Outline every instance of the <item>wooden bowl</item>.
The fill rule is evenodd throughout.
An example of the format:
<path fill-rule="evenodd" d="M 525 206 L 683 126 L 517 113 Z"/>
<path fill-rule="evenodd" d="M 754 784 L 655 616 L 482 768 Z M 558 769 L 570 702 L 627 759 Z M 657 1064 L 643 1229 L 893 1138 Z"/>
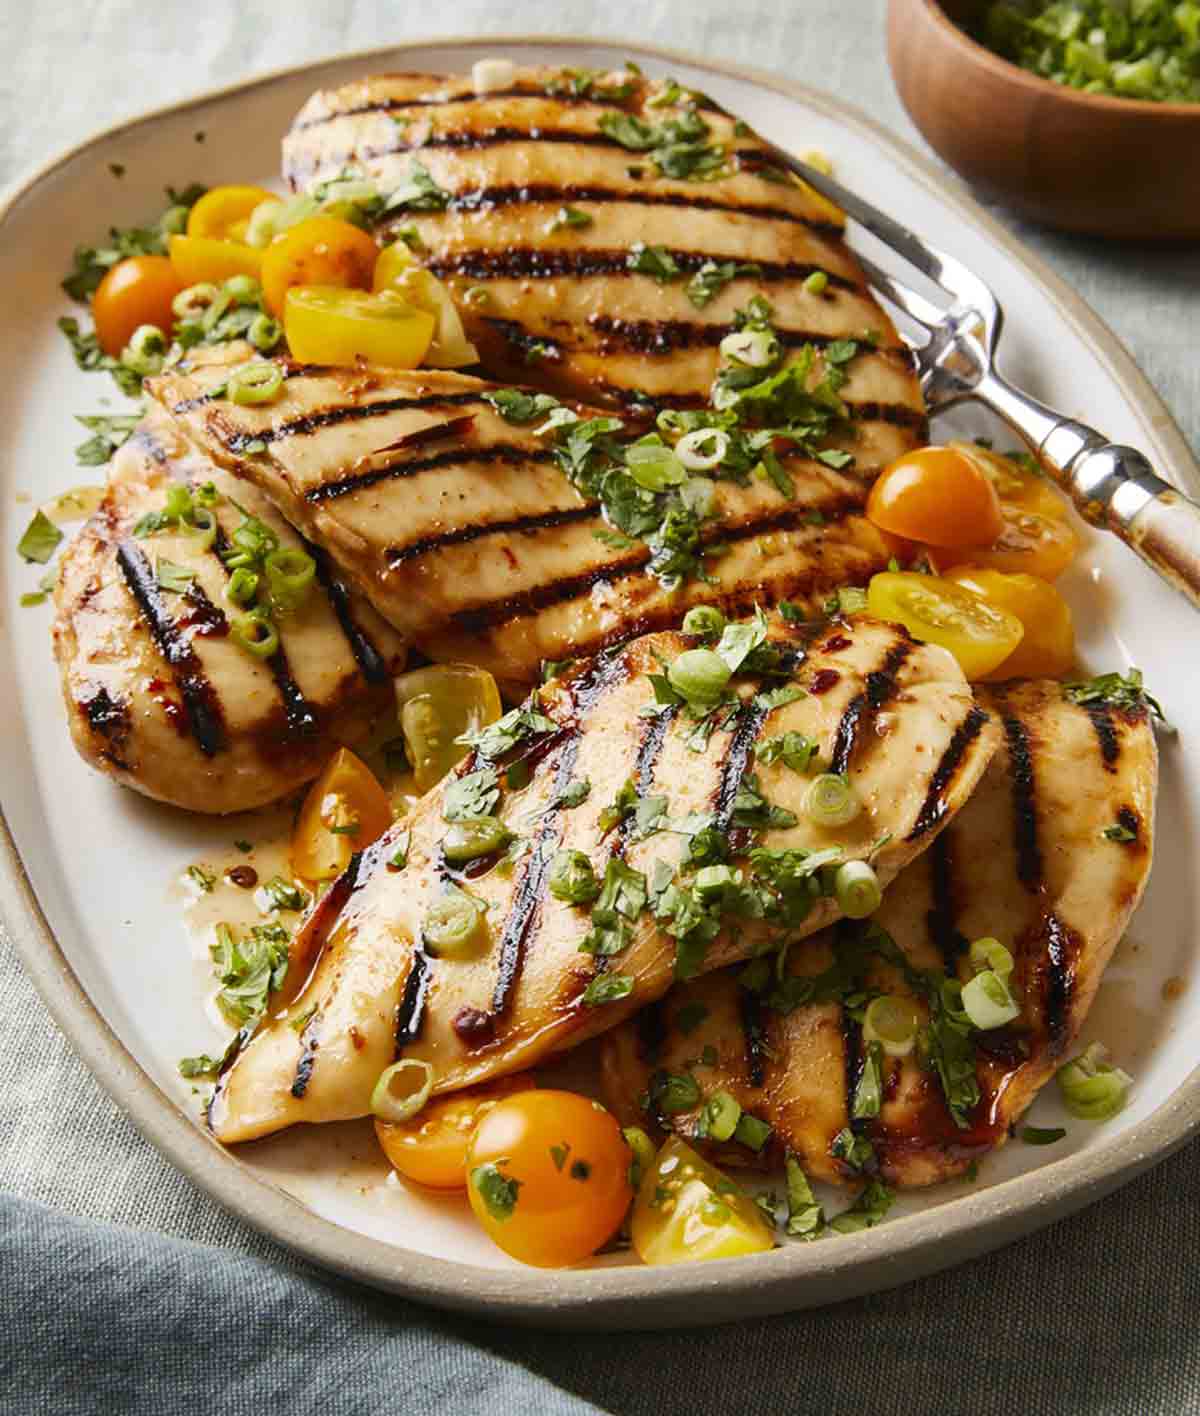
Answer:
<path fill-rule="evenodd" d="M 888 0 L 888 47 L 890 64 L 899 95 L 916 126 L 941 157 L 984 196 L 998 199 L 1031 219 L 1059 229 L 1114 238 L 1180 239 L 1200 236 L 1200 104 L 1166 104 L 1081 93 L 1033 75 L 984 48 L 960 28 L 980 15 L 986 0 Z"/>

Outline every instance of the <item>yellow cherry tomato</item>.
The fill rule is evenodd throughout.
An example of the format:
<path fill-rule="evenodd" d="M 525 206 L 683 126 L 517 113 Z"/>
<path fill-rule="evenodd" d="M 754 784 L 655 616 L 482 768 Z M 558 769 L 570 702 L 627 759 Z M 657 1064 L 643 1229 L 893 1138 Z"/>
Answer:
<path fill-rule="evenodd" d="M 389 829 L 393 819 L 388 797 L 368 767 L 349 749 L 338 749 L 308 791 L 292 831 L 290 847 L 293 874 L 309 882 L 335 879 L 347 866 L 353 853 L 363 849 Z"/>
<path fill-rule="evenodd" d="M 365 231 L 349 222 L 326 216 L 314 216 L 290 228 L 267 248 L 263 255 L 261 276 L 266 304 L 277 317 L 283 317 L 288 290 L 297 286 L 339 287 L 370 290 L 379 248 Z"/>
<path fill-rule="evenodd" d="M 430 272 L 419 266 L 409 248 L 402 242 L 396 242 L 381 251 L 374 273 L 373 287 L 376 292 L 391 291 L 433 316 L 436 321 L 434 335 L 423 361 L 427 366 L 441 368 L 463 368 L 479 362 L 478 350 L 467 338 L 457 309 L 447 287 Z"/>
<path fill-rule="evenodd" d="M 1079 546 L 1078 538 L 1068 521 L 1004 502 L 1002 506 L 1003 529 L 999 537 L 987 547 L 968 549 L 931 548 L 929 559 L 939 574 L 952 566 L 969 563 L 976 566 L 1011 573 L 1027 573 L 1052 582 L 1063 573 L 1077 554 Z"/>
<path fill-rule="evenodd" d="M 733 1182 L 678 1138 L 669 1138 L 643 1176 L 632 1215 L 631 1236 L 634 1249 L 646 1264 L 667 1264 L 742 1256 L 774 1248 L 774 1234 L 756 1203 Z"/>
<path fill-rule="evenodd" d="M 974 459 L 951 447 L 923 447 L 904 454 L 886 467 L 871 487 L 866 510 L 867 517 L 878 527 L 897 536 L 931 545 L 951 547 L 987 546 L 996 540 L 1003 528 L 1000 501 L 990 479 Z"/>
<path fill-rule="evenodd" d="M 523 1073 L 433 1099 L 417 1115 L 407 1122 L 374 1122 L 377 1137 L 390 1163 L 399 1174 L 419 1184 L 435 1189 L 464 1189 L 467 1184 L 467 1150 L 479 1120 L 503 1098 L 533 1088 L 536 1084 L 532 1073 Z"/>
<path fill-rule="evenodd" d="M 385 367 L 410 369 L 419 366 L 434 332 L 434 318 L 392 294 L 376 295 L 337 286 L 296 286 L 287 291 L 283 321 L 287 342 L 292 355 L 301 362 L 351 367 L 360 361 Z"/>
<path fill-rule="evenodd" d="M 576 1093 L 545 1088 L 520 1092 L 500 1101 L 479 1120 L 467 1151 L 468 1197 L 478 1221 L 497 1245 L 514 1258 L 541 1267 L 560 1267 L 582 1261 L 602 1246 L 621 1224 L 633 1195 L 628 1175 L 633 1155 L 614 1117 L 597 1102 Z"/>
<path fill-rule="evenodd" d="M 1008 611 L 1022 621 L 1025 633 L 1016 649 L 985 677 L 995 680 L 1030 677 L 1058 677 L 1069 672 L 1075 663 L 1075 642 L 1071 610 L 1061 594 L 1048 582 L 1032 575 L 1013 574 L 967 566 L 948 571 L 947 579 L 983 597 L 990 604 Z"/>
<path fill-rule="evenodd" d="M 1008 456 L 970 443 L 950 442 L 949 447 L 976 461 L 992 482 L 1002 503 L 1036 512 L 1044 516 L 1067 521 L 1071 515 L 1069 505 L 1063 494 L 1058 491 L 1046 477 L 1027 470 Z"/>
<path fill-rule="evenodd" d="M 438 664 L 407 673 L 394 681 L 405 747 L 420 792 L 427 791 L 442 779 L 466 754 L 469 749 L 455 740 L 461 736 L 485 727 L 500 718 L 501 700 L 493 675 L 468 664 Z"/>
<path fill-rule="evenodd" d="M 172 302 L 183 286 L 168 260 L 160 256 L 138 256 L 120 261 L 107 272 L 94 293 L 92 307 L 98 341 L 104 352 L 114 357 L 119 356 L 136 329 L 143 324 L 153 325 L 163 331 L 169 342 L 173 321 Z"/>
<path fill-rule="evenodd" d="M 209 237 L 176 235 L 169 238 L 170 261 L 183 287 L 204 283 L 218 284 L 235 276 L 246 275 L 259 279 L 264 252 L 242 243 Z"/>
<path fill-rule="evenodd" d="M 249 218 L 254 209 L 264 201 L 275 199 L 275 194 L 258 187 L 246 185 L 224 185 L 213 188 L 195 202 L 188 213 L 187 236 L 244 242 Z"/>
<path fill-rule="evenodd" d="M 905 572 L 884 572 L 873 577 L 868 588 L 868 612 L 877 618 L 902 624 L 918 639 L 944 647 L 954 655 L 968 680 L 977 680 L 997 669 L 1019 644 L 1024 632 L 1021 620 L 1007 610 L 993 605 L 968 589 L 938 577 Z"/>

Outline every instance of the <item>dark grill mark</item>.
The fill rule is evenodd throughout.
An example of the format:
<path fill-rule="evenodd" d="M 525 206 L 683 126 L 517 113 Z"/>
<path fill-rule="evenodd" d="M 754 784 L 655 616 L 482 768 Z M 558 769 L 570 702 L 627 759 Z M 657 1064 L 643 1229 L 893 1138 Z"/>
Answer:
<path fill-rule="evenodd" d="M 280 369 L 283 380 L 287 381 L 315 374 L 329 374 L 328 366 L 303 364 L 274 359 L 272 361 Z M 199 395 L 171 405 L 170 410 L 172 414 L 180 416 L 217 401 L 224 396 L 223 392 L 225 385 L 221 384 L 216 392 Z M 152 453 L 156 460 L 164 463 L 168 460 L 165 453 L 156 444 L 156 449 Z M 188 372 L 188 365 L 180 365 L 180 372 Z"/>
<path fill-rule="evenodd" d="M 638 1043 L 639 1056 L 648 1063 L 653 1064 L 656 1060 L 667 1037 L 668 1030 L 665 1005 L 663 999 L 657 999 L 642 1009 L 635 1015 L 634 1022 Z"/>
<path fill-rule="evenodd" d="M 764 1086 L 766 1057 L 764 1011 L 759 995 L 742 987 L 739 991 L 739 1013 L 744 1036 L 748 1083 L 756 1089 Z"/>
<path fill-rule="evenodd" d="M 927 794 L 914 826 L 907 839 L 913 842 L 942 821 L 949 807 L 945 796 L 971 744 L 979 735 L 989 715 L 975 703 L 956 729 L 931 779 Z"/>
<path fill-rule="evenodd" d="M 600 347 L 602 352 L 607 353 L 622 349 L 644 354 L 662 355 L 683 349 L 718 346 L 725 336 L 735 328 L 732 324 L 679 320 L 644 321 L 619 319 L 604 315 L 592 315 L 588 321 L 589 326 L 601 336 Z M 822 349 L 844 336 L 790 328 L 777 328 L 776 333 L 781 344 L 790 349 L 809 345 Z"/>
<path fill-rule="evenodd" d="M 612 584 L 641 573 L 652 557 L 648 547 L 638 547 L 622 558 L 580 573 L 509 594 L 503 600 L 455 611 L 451 617 L 457 625 L 473 633 L 483 632 L 518 618 L 538 613 L 553 606 L 586 594 L 597 584 Z M 814 508 L 789 505 L 738 526 L 713 529 L 712 536 L 723 545 L 733 544 L 770 532 L 805 528 Z M 861 510 L 862 498 L 846 495 L 820 508 L 825 518 L 824 529 L 828 529 L 846 516 Z M 627 626 L 621 636 L 627 638 L 636 631 Z"/>
<path fill-rule="evenodd" d="M 597 380 L 592 383 L 597 395 L 636 411 L 660 412 L 666 409 L 705 409 L 709 407 L 708 393 L 670 392 L 659 395 L 651 395 L 641 390 Z M 922 410 L 903 403 L 883 403 L 872 401 L 855 402 L 842 400 L 848 417 L 853 422 L 879 422 L 912 429 L 922 437 L 927 429 L 927 417 Z"/>
<path fill-rule="evenodd" d="M 228 636 L 230 626 L 222 610 L 215 606 L 199 583 L 193 580 L 182 595 L 182 601 L 189 607 L 176 623 L 179 630 L 191 630 L 196 636 L 219 638 Z"/>
<path fill-rule="evenodd" d="M 421 1030 L 430 982 L 429 962 L 424 952 L 414 944 L 411 962 L 402 997 L 397 1011 L 395 1031 L 395 1056 L 399 1056 L 404 1047 L 417 1040 Z"/>
<path fill-rule="evenodd" d="M 480 404 L 480 397 L 476 392 L 454 394 L 433 394 L 402 396 L 365 403 L 349 403 L 296 416 L 277 425 L 260 431 L 242 430 L 227 433 L 219 429 L 214 429 L 229 452 L 243 454 L 249 444 L 260 441 L 269 444 L 294 436 L 305 436 L 322 429 L 344 423 L 385 416 L 395 412 Z"/>
<path fill-rule="evenodd" d="M 304 493 L 304 499 L 311 504 L 318 504 L 368 488 L 381 482 L 411 477 L 449 467 L 493 464 L 499 462 L 516 468 L 530 463 L 547 464 L 554 460 L 553 451 L 540 448 L 525 448 L 512 444 L 497 444 L 492 446 L 472 449 L 453 448 L 422 458 L 410 458 L 389 462 L 361 473 L 351 474 L 310 489 Z"/>
<path fill-rule="evenodd" d="M 949 827 L 938 835 L 929 848 L 931 899 L 932 906 L 926 917 L 928 935 L 931 941 L 941 954 L 946 972 L 953 977 L 957 971 L 957 960 L 969 949 L 968 940 L 956 927 L 957 909 L 954 880 L 953 827 Z"/>
<path fill-rule="evenodd" d="M 1109 705 L 1102 703 L 1091 703 L 1084 706 L 1096 734 L 1105 770 L 1114 774 L 1120 754 L 1120 742 Z"/>
<path fill-rule="evenodd" d="M 443 440 L 448 437 L 463 435 L 472 429 L 477 418 L 473 413 L 454 417 L 444 422 L 432 424 L 403 434 L 392 442 L 373 451 L 379 453 L 407 450 Z"/>
<path fill-rule="evenodd" d="M 1074 989 L 1075 965 L 1080 949 L 1080 940 L 1077 934 L 1053 913 L 1048 913 L 1042 921 L 1039 932 L 1044 959 L 1042 996 L 1043 1016 L 1049 1040 L 1051 1055 L 1056 1057 L 1061 1054 L 1068 1040 L 1071 1005 Z"/>
<path fill-rule="evenodd" d="M 866 1058 L 860 1024 L 853 1019 L 848 1009 L 844 1008 L 840 1011 L 844 1058 L 846 1099 L 846 1110 L 849 1128 L 857 1135 L 865 1134 L 871 1124 L 868 1118 L 854 1119 L 852 1114 L 855 1096 L 865 1066 Z"/>
<path fill-rule="evenodd" d="M 113 698 L 105 687 L 99 685 L 88 698 L 78 700 L 92 730 L 111 741 L 122 739 L 129 732 L 130 720 L 128 704 L 122 700 Z"/>
<path fill-rule="evenodd" d="M 1009 775 L 1013 812 L 1014 847 L 1016 852 L 1018 877 L 1027 890 L 1036 894 L 1043 882 L 1043 863 L 1039 841 L 1036 802 L 1036 786 L 1029 734 L 1021 721 L 1013 715 L 1003 715 L 1002 722 L 1009 753 Z"/>
<path fill-rule="evenodd" d="M 384 553 L 389 568 L 394 569 L 410 560 L 454 546 L 497 535 L 510 534 L 526 534 L 596 519 L 599 512 L 593 504 L 494 522 L 464 526 L 452 531 L 426 537 L 405 546 L 388 548 Z"/>
<path fill-rule="evenodd" d="M 549 279 L 565 277 L 632 276 L 643 274 L 630 265 L 630 252 L 620 249 L 507 246 L 465 249 L 434 256 L 425 264 L 438 276 L 457 275 L 480 280 L 495 279 Z M 764 283 L 799 282 L 825 268 L 815 262 L 756 262 L 758 272 L 754 281 Z M 701 252 L 679 248 L 665 248 L 682 273 L 692 273 L 711 261 L 720 264 L 739 261 L 738 255 Z M 861 291 L 861 285 L 850 278 L 826 272 L 830 287 Z"/>
<path fill-rule="evenodd" d="M 159 651 L 170 666 L 183 701 L 191 731 L 201 751 L 210 758 L 227 745 L 219 699 L 198 658 L 171 618 L 162 599 L 153 570 L 144 554 L 134 541 L 127 539 L 118 544 L 116 557 L 126 583 Z"/>
<path fill-rule="evenodd" d="M 363 677 L 370 684 L 379 686 L 387 683 L 390 676 L 387 663 L 366 632 L 358 625 L 353 616 L 349 593 L 345 585 L 331 573 L 327 558 L 316 546 L 306 542 L 306 549 L 314 558 L 316 565 L 316 577 L 324 590 Z"/>
<path fill-rule="evenodd" d="M 864 691 L 856 696 L 845 709 L 836 733 L 830 769 L 832 773 L 843 774 L 847 772 L 856 747 L 865 729 L 897 691 L 896 676 L 911 651 L 911 643 L 903 638 L 890 647 L 880 668 L 867 674 Z M 849 640 L 844 640 L 843 647 L 849 646 Z M 831 648 L 833 641 L 825 647 Z"/>
<path fill-rule="evenodd" d="M 734 802 L 748 768 L 752 753 L 769 711 L 750 702 L 738 709 L 735 728 L 729 737 L 718 783 L 712 802 L 715 824 L 722 831 L 728 830 L 734 807 Z"/>
<path fill-rule="evenodd" d="M 320 1046 L 320 1040 L 318 1035 L 321 1014 L 317 1011 L 306 1025 L 301 1036 L 302 1049 L 290 1090 L 293 1097 L 301 1100 L 306 1093 L 316 1061 L 316 1055 Z"/>
<path fill-rule="evenodd" d="M 525 955 L 535 934 L 547 875 L 556 846 L 561 809 L 552 809 L 544 815 L 535 844 L 527 856 L 525 869 L 515 892 L 499 943 L 497 973 L 492 999 L 492 1014 L 497 1017 L 504 1015 L 511 1003 Z M 579 749 L 583 720 L 601 698 L 628 675 L 628 662 L 623 654 L 600 654 L 567 681 L 576 722 L 564 740 L 554 777 L 553 796 L 558 797 L 571 779 Z"/>
<path fill-rule="evenodd" d="M 1117 823 L 1131 833 L 1136 840 L 1140 838 L 1141 821 L 1138 813 L 1129 806 L 1124 805 L 1118 808 L 1116 815 Z"/>
<path fill-rule="evenodd" d="M 447 206 L 450 211 L 490 210 L 498 207 L 531 204 L 564 205 L 625 203 L 648 206 L 660 206 L 722 212 L 759 219 L 775 220 L 807 226 L 817 234 L 838 240 L 845 234 L 837 224 L 806 216 L 796 211 L 777 205 L 744 202 L 699 194 L 655 191 L 645 187 L 625 189 L 599 186 L 531 184 L 524 186 L 499 186 L 482 188 L 454 195 Z"/>

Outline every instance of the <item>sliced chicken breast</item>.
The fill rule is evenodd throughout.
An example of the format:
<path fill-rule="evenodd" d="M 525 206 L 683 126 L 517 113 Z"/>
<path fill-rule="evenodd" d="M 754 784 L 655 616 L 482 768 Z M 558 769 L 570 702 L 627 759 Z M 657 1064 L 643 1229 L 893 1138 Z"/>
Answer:
<path fill-rule="evenodd" d="M 391 677 L 404 666 L 401 640 L 362 599 L 351 593 L 318 553 L 318 583 L 301 608 L 280 623 L 280 648 L 267 659 L 253 657 L 230 638 L 229 574 L 218 552 L 244 518 L 234 502 L 273 531 L 283 548 L 306 545 L 263 495 L 198 453 L 166 415 L 156 411 L 143 422 L 112 460 L 105 500 L 62 555 L 53 638 L 72 735 L 83 758 L 128 787 L 190 810 L 217 814 L 245 810 L 273 801 L 316 774 L 335 747 L 365 737 L 374 718 L 392 707 Z M 176 526 L 144 536 L 134 530 L 145 515 L 162 510 L 170 487 L 210 482 L 216 490 L 217 539 L 211 545 Z"/>
<path fill-rule="evenodd" d="M 724 548 L 706 564 L 710 580 L 693 579 L 670 591 L 648 570 L 652 550 L 643 542 L 614 535 L 596 503 L 580 493 L 562 470 L 551 440 L 536 431 L 539 419 L 522 425 L 507 421 L 484 397 L 497 387 L 453 372 L 321 369 L 282 361 L 285 394 L 271 405 L 239 406 L 221 395 L 229 364 L 246 354 L 228 349 L 197 358 L 148 383 L 151 393 L 214 460 L 267 495 L 404 636 L 434 659 L 464 659 L 487 668 L 505 683 L 528 686 L 538 680 L 541 661 L 585 656 L 643 631 L 677 625 L 692 603 L 716 604 L 733 617 L 787 598 L 813 613 L 836 585 L 862 582 L 887 564 L 891 548 L 862 514 L 868 484 L 857 467 L 840 471 L 816 460 L 782 457 L 795 489 L 789 498 L 764 480 L 716 482 L 716 504 L 702 531 L 707 544 Z"/>
<path fill-rule="evenodd" d="M 997 744 L 997 731 L 945 650 L 916 643 L 898 628 L 863 618 L 850 625 L 774 627 L 770 639 L 780 657 L 775 677 L 737 679 L 738 692 L 713 712 L 707 742 L 688 709 L 659 703 L 650 677 L 696 641 L 678 634 L 654 634 L 596 658 L 548 685 L 526 705 L 525 736 L 493 760 L 481 743 L 454 776 L 426 796 L 412 815 L 361 855 L 312 910 L 295 938 L 288 980 L 268 1022 L 221 1078 L 209 1113 L 213 1131 L 223 1141 L 245 1141 L 299 1121 L 329 1121 L 363 1115 L 380 1072 L 399 1057 L 423 1059 L 431 1066 L 434 1091 L 446 1092 L 522 1068 L 611 1027 L 668 989 L 677 970 L 704 970 L 745 958 L 781 936 L 812 933 L 838 916 L 837 901 L 802 875 L 823 860 L 870 857 L 886 882 L 927 846 L 970 796 Z M 810 780 L 761 747 L 784 733 L 806 734 L 824 762 L 848 774 L 863 805 L 859 817 L 837 829 L 817 826 L 801 805 Z M 520 844 L 505 862 L 488 856 L 471 868 L 451 866 L 443 851 L 449 820 L 465 803 L 501 818 Z M 430 906 L 461 889 L 479 903 L 481 923 L 464 958 L 439 955 L 430 934 Z M 549 889 L 560 849 L 581 852 L 607 890 L 590 912 Z M 710 876 L 703 890 L 687 860 L 700 839 L 708 859 L 731 858 L 730 895 Z M 790 702 L 757 694 L 790 685 L 804 692 Z M 772 861 L 792 884 L 767 886 Z M 749 858 L 753 845 L 792 855 Z"/>
<path fill-rule="evenodd" d="M 1152 860 L 1158 752 L 1146 712 L 1070 703 L 1057 682 L 1033 681 L 979 689 L 979 697 L 1000 723 L 1004 743 L 971 800 L 928 850 L 895 880 L 871 922 L 839 927 L 791 948 L 777 971 L 721 971 L 678 987 L 652 1009 L 613 1032 L 604 1041 L 605 1096 L 625 1123 L 652 1123 L 696 1140 L 702 1128 L 700 1104 L 671 1114 L 662 1109 L 663 1078 L 691 1075 L 704 1099 L 723 1089 L 774 1131 L 759 1159 L 774 1161 L 790 1151 L 813 1178 L 845 1182 L 875 1170 L 892 1186 L 922 1186 L 961 1174 L 976 1157 L 1004 1143 L 1012 1126 L 1053 1073 L 1080 1032 L 1107 962 L 1143 892 Z M 881 1106 L 875 1116 L 853 1116 L 867 1055 L 859 1021 L 865 1000 L 880 992 L 911 997 L 924 1022 L 942 978 L 970 979 L 969 941 L 997 938 L 1014 956 L 1012 986 L 1021 1014 L 1008 1026 L 974 1034 L 970 1046 L 881 1060 Z M 727 1163 L 755 1163 L 753 1152 L 734 1144 L 722 1151 Z M 855 1166 L 842 1155 L 848 1138 L 870 1142 Z"/>
<path fill-rule="evenodd" d="M 547 68 L 519 68 L 502 91 L 478 94 L 466 76 L 405 74 L 372 77 L 311 96 L 284 141 L 284 176 L 297 191 L 353 170 L 372 178 L 382 194 L 412 193 L 386 212 L 378 233 L 389 240 L 402 226 L 425 264 L 448 283 L 489 374 L 521 380 L 535 365 L 538 383 L 590 401 L 678 407 L 705 403 L 717 367 L 719 340 L 733 328 L 734 312 L 757 293 L 768 297 L 784 342 L 825 347 L 837 340 L 872 338 L 853 362 L 844 395 L 858 420 L 864 465 L 895 457 L 924 427 L 924 406 L 909 356 L 843 237 L 843 215 L 785 171 L 748 126 L 703 96 L 625 72 L 604 76 Z"/>

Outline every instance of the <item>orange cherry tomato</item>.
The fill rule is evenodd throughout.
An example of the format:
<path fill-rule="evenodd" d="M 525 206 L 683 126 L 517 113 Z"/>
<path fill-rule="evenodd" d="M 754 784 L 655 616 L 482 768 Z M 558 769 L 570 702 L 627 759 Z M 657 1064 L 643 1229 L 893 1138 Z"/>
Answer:
<path fill-rule="evenodd" d="M 467 1184 L 467 1150 L 479 1120 L 501 1100 L 516 1093 L 532 1089 L 536 1084 L 532 1073 L 522 1073 L 486 1084 L 431 1099 L 417 1116 L 406 1122 L 375 1121 L 377 1137 L 390 1163 L 399 1174 L 421 1185 L 439 1189 L 465 1189 Z"/>
<path fill-rule="evenodd" d="M 209 237 L 185 235 L 174 235 L 169 240 L 170 261 L 184 287 L 202 283 L 218 284 L 235 276 L 246 275 L 258 280 L 261 271 L 263 254 L 260 250 L 235 241 Z"/>
<path fill-rule="evenodd" d="M 1016 616 L 1024 626 L 1024 634 L 1018 645 L 1000 666 L 984 676 L 991 680 L 1032 677 L 1058 677 L 1069 672 L 1075 663 L 1075 641 L 1071 610 L 1061 594 L 1047 581 L 1028 574 L 1008 574 L 994 570 L 965 566 L 950 571 L 946 579 L 978 594 L 990 603 Z"/>
<path fill-rule="evenodd" d="M 317 216 L 298 223 L 268 247 L 263 256 L 261 277 L 267 305 L 278 318 L 283 317 L 288 289 L 294 286 L 336 286 L 369 290 L 379 250 L 369 235 L 351 223 L 326 216 Z"/>
<path fill-rule="evenodd" d="M 976 460 L 992 481 L 1002 503 L 1023 508 L 1054 519 L 1068 520 L 1070 516 L 1069 503 L 1045 476 L 1029 471 L 1010 456 L 968 443 L 952 442 L 948 446 Z"/>
<path fill-rule="evenodd" d="M 333 879 L 347 867 L 354 852 L 364 849 L 392 825 L 393 819 L 388 797 L 368 767 L 347 748 L 338 749 L 309 790 L 293 827 L 290 848 L 293 875 L 310 882 Z"/>
<path fill-rule="evenodd" d="M 582 1261 L 602 1246 L 622 1222 L 633 1196 L 629 1175 L 632 1153 L 612 1115 L 598 1103 L 575 1093 L 550 1089 L 525 1091 L 500 1101 L 480 1119 L 468 1149 L 468 1195 L 473 1211 L 488 1234 L 506 1252 L 521 1261 L 543 1267 L 559 1267 Z"/>
<path fill-rule="evenodd" d="M 899 537 L 931 545 L 950 547 L 986 546 L 995 541 L 1003 529 L 1000 502 L 991 480 L 974 459 L 950 447 L 927 447 L 908 452 L 888 465 L 873 484 L 865 513 L 876 526 Z"/>
<path fill-rule="evenodd" d="M 145 324 L 153 325 L 163 331 L 169 342 L 173 321 L 172 302 L 184 287 L 169 260 L 163 256 L 138 256 L 124 259 L 109 270 L 94 293 L 92 307 L 98 341 L 105 354 L 115 357 L 120 354 L 137 328 Z"/>
<path fill-rule="evenodd" d="M 1057 579 L 1067 568 L 1078 552 L 1079 541 L 1068 521 L 1006 503 L 1002 505 L 1003 528 L 1001 534 L 988 546 L 969 550 L 934 547 L 930 549 L 930 561 L 939 573 L 954 566 L 969 563 L 975 566 L 1011 573 L 1025 573 L 1050 581 Z"/>
<path fill-rule="evenodd" d="M 186 228 L 188 236 L 244 242 L 250 215 L 259 204 L 278 198 L 274 194 L 256 186 L 242 185 L 223 185 L 211 189 L 198 199 L 190 209 Z"/>

